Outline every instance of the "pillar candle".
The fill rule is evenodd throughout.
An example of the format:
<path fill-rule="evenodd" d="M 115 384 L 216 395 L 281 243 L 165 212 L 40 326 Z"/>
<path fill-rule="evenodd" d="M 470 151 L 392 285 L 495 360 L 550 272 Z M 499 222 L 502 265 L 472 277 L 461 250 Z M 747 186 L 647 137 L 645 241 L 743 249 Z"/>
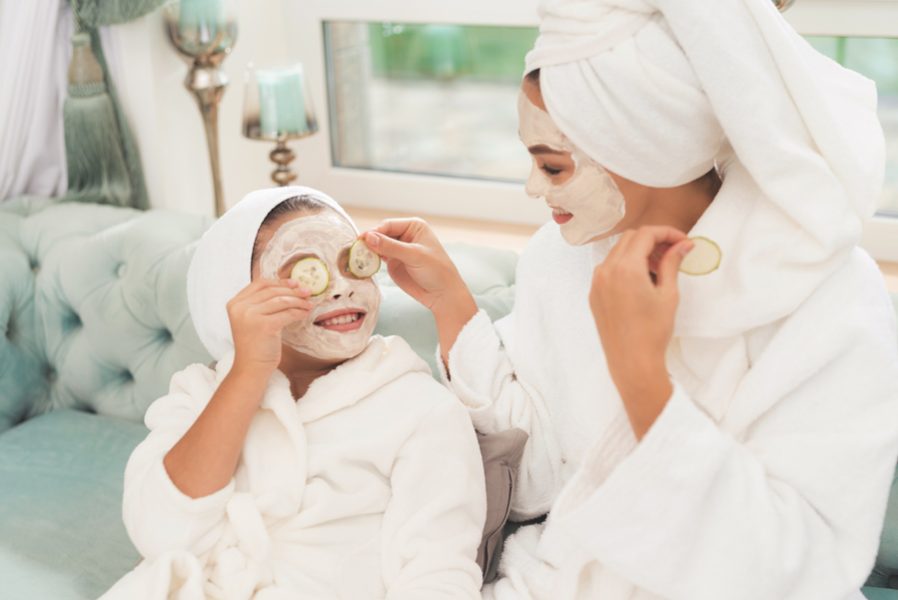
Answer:
<path fill-rule="evenodd" d="M 308 124 L 306 118 L 302 66 L 295 66 L 278 69 L 260 70 L 256 72 L 259 92 L 260 126 L 262 135 L 268 136 L 304 134 L 308 132 Z"/>

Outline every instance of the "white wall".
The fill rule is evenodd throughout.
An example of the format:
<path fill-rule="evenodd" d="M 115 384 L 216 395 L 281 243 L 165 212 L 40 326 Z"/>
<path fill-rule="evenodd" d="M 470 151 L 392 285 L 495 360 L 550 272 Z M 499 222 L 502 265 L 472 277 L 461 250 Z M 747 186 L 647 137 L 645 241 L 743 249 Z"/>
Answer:
<path fill-rule="evenodd" d="M 166 37 L 161 12 L 157 11 L 132 23 L 109 28 L 104 40 L 112 74 L 140 148 L 151 204 L 154 208 L 165 208 L 212 215 L 214 205 L 211 175 L 204 131 L 199 110 L 193 95 L 182 85 L 188 68 L 185 60 L 178 55 Z M 274 144 L 245 139 L 241 134 L 244 74 L 247 63 L 252 62 L 260 66 L 290 63 L 297 58 L 288 54 L 287 29 L 284 14 L 284 0 L 242 0 L 239 5 L 239 31 L 234 50 L 222 65 L 230 80 L 220 107 L 219 128 L 222 177 L 226 205 L 231 206 L 250 190 L 272 185 L 269 175 L 273 165 L 267 156 Z M 302 174 L 302 140 L 290 144 L 298 155 L 293 167 Z"/>

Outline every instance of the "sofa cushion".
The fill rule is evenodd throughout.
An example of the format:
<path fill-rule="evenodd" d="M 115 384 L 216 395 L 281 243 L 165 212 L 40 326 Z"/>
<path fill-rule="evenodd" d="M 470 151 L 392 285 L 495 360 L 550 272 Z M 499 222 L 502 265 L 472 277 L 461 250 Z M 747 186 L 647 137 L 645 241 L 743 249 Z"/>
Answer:
<path fill-rule="evenodd" d="M 862 591 L 863 595 L 869 600 L 898 600 L 898 590 L 893 589 L 869 587 L 864 587 Z"/>
<path fill-rule="evenodd" d="M 7 334 L 0 341 L 0 431 L 31 415 L 61 408 L 77 408 L 140 421 L 148 404 L 166 391 L 171 374 L 191 362 L 209 360 L 187 317 L 183 278 L 195 242 L 212 220 L 205 217 L 162 211 L 139 211 L 108 206 L 77 204 L 52 204 L 35 198 L 5 204 L 0 212 L 0 266 L 13 276 L 0 279 L 0 326 L 5 325 Z"/>
<path fill-rule="evenodd" d="M 30 416 L 61 408 L 76 408 L 141 422 L 148 404 L 166 392 L 171 375 L 191 363 L 210 361 L 190 322 L 186 300 L 186 272 L 197 240 L 212 220 L 199 216 L 159 210 L 143 211 L 88 204 L 57 204 L 22 200 L 0 208 L 0 266 L 12 276 L 0 279 L 0 326 L 7 326 L 0 344 L 0 431 Z M 496 319 L 511 309 L 516 253 L 461 244 L 448 248 L 481 305 Z M 403 335 L 434 369 L 435 329 L 431 314 L 393 285 L 384 272 L 378 276 L 384 295 L 377 333 Z"/>
<path fill-rule="evenodd" d="M 0 580 L 3 588 L 2 597 L 65 600 L 95 599 L 138 562 L 139 557 L 128 538 L 121 521 L 122 477 L 128 456 L 147 431 L 143 426 L 119 419 L 72 410 L 59 410 L 29 420 L 0 435 L 0 533 Z"/>

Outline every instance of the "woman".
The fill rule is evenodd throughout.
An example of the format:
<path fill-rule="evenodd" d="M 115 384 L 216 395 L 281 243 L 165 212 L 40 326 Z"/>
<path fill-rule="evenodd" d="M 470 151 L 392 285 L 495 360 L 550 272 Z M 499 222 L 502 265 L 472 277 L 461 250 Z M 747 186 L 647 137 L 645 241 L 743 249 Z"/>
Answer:
<path fill-rule="evenodd" d="M 351 270 L 347 262 L 359 232 L 341 207 L 325 194 L 309 188 L 283 187 L 252 192 L 224 215 L 203 235 L 188 272 L 188 297 L 192 320 L 204 345 L 217 362 L 214 368 L 195 363 L 173 376 L 170 393 L 153 403 L 146 415 L 149 436 L 134 450 L 125 472 L 123 518 L 131 538 L 144 560 L 103 596 L 104 600 L 223 599 L 231 600 L 416 598 L 480 598 L 481 572 L 475 560 L 486 510 L 483 471 L 475 434 L 464 410 L 432 376 L 428 367 L 401 338 L 373 335 L 381 294 L 369 271 Z M 297 270 L 327 277 L 299 279 L 317 287 L 305 289 L 293 278 Z"/>
<path fill-rule="evenodd" d="M 494 324 L 477 307 L 433 233 L 419 220 L 388 221 L 364 237 L 386 259 L 395 282 L 435 314 L 446 383 L 461 398 L 479 431 L 490 433 L 517 427 L 529 432 L 512 517 L 523 521 L 549 512 L 544 523 L 522 527 L 506 544 L 498 581 L 484 590 L 485 598 L 708 599 L 854 599 L 873 564 L 898 446 L 898 356 L 892 310 L 875 263 L 856 247 L 863 219 L 871 214 L 882 183 L 884 139 L 875 115 L 875 90 L 870 82 L 819 55 L 788 26 L 768 0 L 561 0 L 544 6 L 539 40 L 530 54 L 519 103 L 521 136 L 535 160 L 527 192 L 546 198 L 555 220 L 538 231 L 520 259 L 514 312 Z M 680 275 L 679 266 L 694 244 L 685 234 L 713 239 L 721 251 L 719 269 L 700 276 Z"/>

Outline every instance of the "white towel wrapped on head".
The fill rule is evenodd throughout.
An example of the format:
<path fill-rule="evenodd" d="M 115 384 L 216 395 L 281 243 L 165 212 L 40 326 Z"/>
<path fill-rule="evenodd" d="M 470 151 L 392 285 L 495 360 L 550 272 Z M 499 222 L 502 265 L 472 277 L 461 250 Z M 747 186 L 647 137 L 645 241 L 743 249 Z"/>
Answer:
<path fill-rule="evenodd" d="M 876 90 L 872 82 L 821 55 L 797 34 L 768 0 L 556 0 L 542 3 L 540 37 L 527 59 L 527 72 L 540 69 L 541 91 L 549 113 L 572 142 L 613 173 L 651 187 L 673 187 L 696 179 L 718 164 L 726 181 L 716 201 L 697 224 L 695 232 L 716 240 L 725 253 L 721 269 L 711 276 L 684 280 L 685 300 L 677 322 L 682 333 L 712 336 L 729 335 L 787 316 L 842 263 L 859 240 L 863 220 L 872 214 L 884 176 L 884 137 L 876 115 Z"/>

